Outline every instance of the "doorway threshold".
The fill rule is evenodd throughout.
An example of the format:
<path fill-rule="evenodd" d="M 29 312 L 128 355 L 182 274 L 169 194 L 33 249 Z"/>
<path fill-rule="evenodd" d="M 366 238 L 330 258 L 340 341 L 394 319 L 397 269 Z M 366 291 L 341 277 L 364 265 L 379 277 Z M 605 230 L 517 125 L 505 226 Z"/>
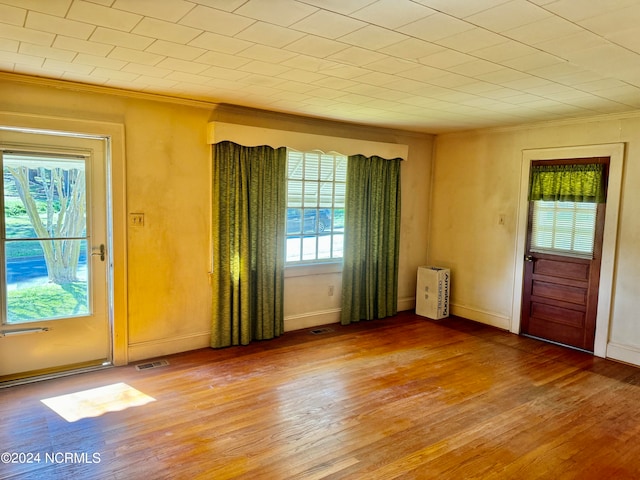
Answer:
<path fill-rule="evenodd" d="M 524 333 L 520 333 L 520 336 L 540 341 L 551 344 L 581 352 L 589 354 L 594 356 L 594 352 L 577 347 L 565 344 L 547 339 Z"/>
<path fill-rule="evenodd" d="M 0 389 L 26 384 L 49 380 L 78 374 L 112 368 L 114 366 L 112 362 L 104 360 L 83 363 L 82 364 L 62 366 L 56 369 L 49 369 L 45 371 L 37 371 L 4 376 L 0 377 Z"/>

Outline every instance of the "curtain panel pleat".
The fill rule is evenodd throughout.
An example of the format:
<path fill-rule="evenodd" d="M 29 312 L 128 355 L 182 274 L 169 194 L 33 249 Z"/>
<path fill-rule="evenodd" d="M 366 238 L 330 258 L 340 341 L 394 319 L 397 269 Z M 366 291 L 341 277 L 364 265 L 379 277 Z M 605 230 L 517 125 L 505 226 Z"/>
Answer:
<path fill-rule="evenodd" d="M 345 214 L 345 233 L 342 284 L 342 300 L 341 323 L 345 325 L 353 322 L 387 317 L 397 313 L 398 263 L 400 224 L 400 159 L 387 160 L 376 156 L 368 158 L 362 155 L 349 156 L 348 162 Z"/>
<path fill-rule="evenodd" d="M 529 196 L 529 201 L 556 201 L 571 202 L 604 203 L 606 199 L 606 170 L 604 164 L 574 164 L 572 165 L 532 165 L 531 170 Z"/>
<path fill-rule="evenodd" d="M 211 346 L 217 348 L 235 345 L 245 345 L 254 340 L 272 339 L 282 334 L 284 330 L 283 297 L 284 281 L 284 238 L 286 215 L 286 148 L 274 149 L 267 146 L 245 147 L 227 141 L 213 145 L 212 208 L 213 266 L 212 280 L 213 310 Z"/>

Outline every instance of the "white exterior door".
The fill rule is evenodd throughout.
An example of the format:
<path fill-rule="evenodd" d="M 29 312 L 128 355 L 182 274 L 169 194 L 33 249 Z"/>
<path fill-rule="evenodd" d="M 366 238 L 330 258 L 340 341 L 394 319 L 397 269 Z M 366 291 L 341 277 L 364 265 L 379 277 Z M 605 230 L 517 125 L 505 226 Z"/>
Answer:
<path fill-rule="evenodd" d="M 3 213 L 0 217 L 0 382 L 28 377 L 108 364 L 112 362 L 112 338 L 108 307 L 109 249 L 107 221 L 106 140 L 98 137 L 7 131 L 0 131 L 0 146 L 3 194 L 2 199 Z"/>

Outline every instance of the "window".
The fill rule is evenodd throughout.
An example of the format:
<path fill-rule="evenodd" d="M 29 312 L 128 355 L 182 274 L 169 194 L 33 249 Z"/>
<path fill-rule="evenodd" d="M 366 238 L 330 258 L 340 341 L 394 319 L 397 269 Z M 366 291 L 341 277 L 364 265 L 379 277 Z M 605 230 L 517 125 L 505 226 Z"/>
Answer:
<path fill-rule="evenodd" d="M 343 257 L 345 192 L 346 188 L 347 156 L 317 151 L 307 152 L 300 152 L 289 149 L 288 153 L 286 245 L 286 263 L 303 263 L 330 262 Z"/>
<path fill-rule="evenodd" d="M 593 254 L 597 209 L 597 203 L 548 201 L 534 201 L 532 225 L 531 251 L 542 253 L 561 254 L 586 258 L 592 258 Z"/>

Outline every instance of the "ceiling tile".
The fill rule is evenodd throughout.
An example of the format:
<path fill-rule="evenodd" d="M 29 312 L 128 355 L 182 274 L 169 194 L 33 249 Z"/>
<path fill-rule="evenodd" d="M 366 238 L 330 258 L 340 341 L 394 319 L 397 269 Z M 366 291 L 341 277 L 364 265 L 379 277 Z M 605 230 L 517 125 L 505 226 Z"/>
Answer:
<path fill-rule="evenodd" d="M 194 74 L 198 74 L 208 68 L 208 65 L 204 64 L 196 63 L 175 58 L 168 58 L 170 57 L 164 59 L 156 65 L 158 67 L 181 72 Z"/>
<path fill-rule="evenodd" d="M 501 63 L 507 60 L 525 56 L 537 53 L 539 50 L 530 46 L 511 40 L 505 38 L 504 43 L 488 47 L 473 51 L 474 56 L 499 63 Z"/>
<path fill-rule="evenodd" d="M 474 28 L 457 34 L 437 40 L 436 44 L 461 52 L 472 52 L 484 48 L 504 43 L 506 39 L 502 36 L 481 28 Z"/>
<path fill-rule="evenodd" d="M 249 0 L 233 12 L 239 15 L 274 24 L 284 26 L 288 26 L 310 16 L 319 9 L 294 0 L 270 0 L 266 2 L 263 0 Z"/>
<path fill-rule="evenodd" d="M 5 24 L 0 24 L 0 38 L 13 39 L 19 41 L 24 41 L 35 44 L 47 46 L 51 45 L 55 37 L 53 34 L 39 31 L 22 27 Z"/>
<path fill-rule="evenodd" d="M 349 48 L 349 45 L 325 38 L 313 35 L 305 35 L 304 37 L 286 46 L 285 49 L 315 57 L 323 58 Z"/>
<path fill-rule="evenodd" d="M 398 33 L 373 25 L 369 25 L 339 38 L 339 41 L 365 48 L 373 50 L 378 50 L 391 45 L 396 44 L 409 38 L 405 35 Z"/>
<path fill-rule="evenodd" d="M 627 30 L 632 30 L 637 27 L 640 16 L 640 5 L 637 1 L 634 4 L 621 8 L 609 5 L 607 10 L 591 17 L 579 21 L 578 23 L 583 27 L 589 30 L 604 36 L 620 31 Z"/>
<path fill-rule="evenodd" d="M 474 25 L 442 13 L 435 13 L 435 14 L 411 23 L 399 28 L 398 30 L 408 35 L 428 41 L 435 41 L 475 28 Z"/>
<path fill-rule="evenodd" d="M 172 71 L 165 69 L 159 68 L 154 66 L 141 64 L 139 63 L 129 63 L 122 68 L 122 71 L 127 72 L 134 73 L 143 76 L 162 78 L 166 77 Z"/>
<path fill-rule="evenodd" d="M 245 58 L 249 58 L 265 62 L 277 64 L 281 63 L 296 56 L 296 53 L 278 49 L 263 45 L 254 45 L 244 50 L 238 55 Z"/>
<path fill-rule="evenodd" d="M 626 30 L 609 34 L 607 35 L 607 39 L 614 43 L 631 50 L 637 53 L 640 53 L 640 36 L 637 30 L 633 29 L 634 30 Z"/>
<path fill-rule="evenodd" d="M 397 76 L 385 73 L 379 72 L 370 72 L 358 77 L 358 81 L 364 83 L 371 85 L 378 86 L 385 86 L 390 84 L 397 80 Z"/>
<path fill-rule="evenodd" d="M 38 45 L 29 44 L 29 43 L 22 42 L 20 45 L 19 52 L 23 54 L 30 55 L 42 58 L 42 59 L 47 58 L 68 62 L 72 61 L 77 54 L 73 52 L 66 50 Z"/>
<path fill-rule="evenodd" d="M 89 41 L 72 38 L 61 35 L 57 35 L 53 44 L 54 47 L 67 50 L 103 56 L 105 56 L 114 49 L 114 45 L 100 43 L 95 41 Z"/>
<path fill-rule="evenodd" d="M 417 68 L 428 68 L 417 64 L 417 63 L 394 57 L 387 56 L 385 57 L 370 63 L 366 64 L 366 68 L 374 71 L 399 75 L 409 70 L 413 70 Z"/>
<path fill-rule="evenodd" d="M 117 46 L 121 46 L 143 50 L 154 42 L 154 38 L 124 32 L 101 27 L 98 27 L 90 37 L 91 42 L 96 42 L 104 44 L 108 44 Z"/>
<path fill-rule="evenodd" d="M 25 27 L 44 32 L 57 33 L 63 31 L 65 35 L 86 40 L 95 29 L 95 25 L 66 19 L 55 16 L 43 14 L 36 12 L 29 12 L 27 17 Z"/>
<path fill-rule="evenodd" d="M 210 79 L 206 77 L 185 72 L 174 71 L 166 76 L 167 79 L 172 80 L 183 83 L 184 82 L 196 84 L 206 84 Z"/>
<path fill-rule="evenodd" d="M 45 0 L 47 1 L 39 0 L 2 0 L 2 3 L 29 10 L 63 17 L 67 12 L 73 0 Z"/>
<path fill-rule="evenodd" d="M 246 77 L 248 73 L 232 69 L 225 68 L 218 66 L 213 66 L 201 72 L 200 75 L 211 77 L 217 79 L 229 80 L 236 81 Z"/>
<path fill-rule="evenodd" d="M 372 3 L 373 0 L 351 0 L 347 1 L 343 0 L 304 0 L 305 4 L 311 5 L 316 7 L 346 15 L 351 14 L 363 8 Z M 221 1 L 225 0 L 218 0 Z"/>
<path fill-rule="evenodd" d="M 322 72 L 326 68 L 333 68 L 337 63 L 305 55 L 297 55 L 281 63 L 283 65 L 295 69 L 299 69 L 311 72 Z"/>
<path fill-rule="evenodd" d="M 388 57 L 382 54 L 358 47 L 350 47 L 346 49 L 329 56 L 327 59 L 340 63 L 361 66 L 367 65 L 371 63 L 387 59 Z"/>
<path fill-rule="evenodd" d="M 554 65 L 565 62 L 566 61 L 554 55 L 543 52 L 538 52 L 512 59 L 504 60 L 501 64 L 517 70 L 527 72 L 542 67 Z"/>
<path fill-rule="evenodd" d="M 133 29 L 131 33 L 183 44 L 187 44 L 201 34 L 202 30 L 197 29 L 160 20 L 146 17 L 142 19 L 140 23 Z"/>
<path fill-rule="evenodd" d="M 345 65 L 333 62 L 332 66 L 323 69 L 323 73 L 329 76 L 340 77 L 338 78 L 349 79 L 359 77 L 369 72 L 369 70 L 361 68 L 355 66 Z"/>
<path fill-rule="evenodd" d="M 142 75 L 138 77 L 138 82 L 147 86 L 153 89 L 159 88 L 166 89 L 165 91 L 167 92 L 177 84 L 177 82 L 172 80 L 168 80 L 164 78 L 159 78 L 152 76 L 146 76 Z"/>
<path fill-rule="evenodd" d="M 452 15 L 460 18 L 464 18 L 477 13 L 491 8 L 497 5 L 506 3 L 511 0 L 485 0 L 479 1 L 457 0 L 415 0 L 415 2 L 424 5 L 440 12 Z"/>
<path fill-rule="evenodd" d="M 480 59 L 474 59 L 473 61 L 453 66 L 448 69 L 449 70 L 456 73 L 472 77 L 479 77 L 486 74 L 503 70 L 503 67 L 492 62 Z"/>
<path fill-rule="evenodd" d="M 637 0 L 609 0 L 605 1 L 599 0 L 580 0 L 579 3 L 574 0 L 555 0 L 544 5 L 546 9 L 562 17 L 574 22 L 578 22 L 585 19 L 605 15 L 610 11 L 637 4 Z"/>
<path fill-rule="evenodd" d="M 252 42 L 259 43 L 273 47 L 285 47 L 306 35 L 301 32 L 297 32 L 275 25 L 270 24 L 260 21 L 258 21 L 248 27 L 241 32 L 237 34 L 235 38 Z"/>
<path fill-rule="evenodd" d="M 93 71 L 95 67 L 86 65 L 50 59 L 46 59 L 43 65 L 43 67 L 57 71 L 67 72 L 79 74 L 89 74 Z"/>
<path fill-rule="evenodd" d="M 409 60 L 417 61 L 420 58 L 446 50 L 442 47 L 433 43 L 414 38 L 409 38 L 400 42 L 381 49 L 379 51 L 386 54 Z"/>
<path fill-rule="evenodd" d="M 90 23 L 116 30 L 128 32 L 143 18 L 140 15 L 113 9 L 80 0 L 74 0 L 66 16 L 67 18 L 81 22 Z"/>
<path fill-rule="evenodd" d="M 447 71 L 440 69 L 423 65 L 417 66 L 414 65 L 412 69 L 405 69 L 405 71 L 397 73 L 404 78 L 409 78 L 414 80 L 421 81 L 428 83 L 437 78 L 442 77 L 449 74 Z"/>
<path fill-rule="evenodd" d="M 240 52 L 254 44 L 251 42 L 209 32 L 204 32 L 189 43 L 189 45 L 223 53 L 234 54 Z"/>
<path fill-rule="evenodd" d="M 568 56 L 570 61 L 576 64 L 597 72 L 606 72 L 607 75 L 611 75 L 619 68 L 624 69 L 633 66 L 637 69 L 637 66 L 640 62 L 640 55 L 627 49 L 614 44 L 605 44 L 598 47 L 572 52 Z"/>
<path fill-rule="evenodd" d="M 0 50 L 4 51 L 13 52 L 17 52 L 19 47 L 21 43 L 17 41 L 8 39 L 0 38 Z"/>
<path fill-rule="evenodd" d="M 116 59 L 85 54 L 79 54 L 73 59 L 73 63 L 109 69 L 114 70 L 120 70 L 127 63 Z"/>
<path fill-rule="evenodd" d="M 320 36 L 326 38 L 335 39 L 350 33 L 366 26 L 366 23 L 331 12 L 321 10 L 296 23 L 291 26 L 293 29 Z"/>
<path fill-rule="evenodd" d="M 304 86 L 305 91 L 309 89 L 309 84 L 327 77 L 325 75 L 315 72 L 305 71 L 307 70 L 289 68 L 288 70 L 278 75 L 279 78 L 291 80 L 299 83 Z"/>
<path fill-rule="evenodd" d="M 130 12 L 142 15 L 146 17 L 150 17 L 165 20 L 171 22 L 176 22 L 186 15 L 190 10 L 194 8 L 194 4 L 190 2 L 182 0 L 137 0 L 133 1 L 129 0 L 116 0 L 113 4 L 114 9 Z"/>
<path fill-rule="evenodd" d="M 38 67 L 42 66 L 45 59 L 44 57 L 19 53 L 0 51 L 0 61 L 7 62 L 15 64 L 19 64 Z"/>
<path fill-rule="evenodd" d="M 572 52 L 595 47 L 608 43 L 607 40 L 591 32 L 582 30 L 565 36 L 558 37 L 540 42 L 536 42 L 535 46 L 541 50 L 565 58 Z"/>
<path fill-rule="evenodd" d="M 537 21 L 553 17 L 552 15 L 544 9 L 532 4 L 525 0 L 512 0 L 508 2 L 488 9 L 476 14 L 466 17 L 465 20 L 476 25 L 483 27 L 494 32 L 502 32 Z"/>
<path fill-rule="evenodd" d="M 158 54 L 189 61 L 194 60 L 203 54 L 206 50 L 200 48 L 188 46 L 176 43 L 164 41 L 165 40 L 157 40 L 144 51 Z"/>
<path fill-rule="evenodd" d="M 394 29 L 408 24 L 436 13 L 434 10 L 418 4 L 410 0 L 379 0 L 359 10 L 352 12 L 354 17 L 372 24 Z"/>
<path fill-rule="evenodd" d="M 27 13 L 27 9 L 6 5 L 0 5 L 0 22 L 4 24 L 9 24 L 23 27 Z"/>
<path fill-rule="evenodd" d="M 558 40 L 564 37 L 581 32 L 580 27 L 559 17 L 550 17 L 544 19 L 529 23 L 523 26 L 507 30 L 502 33 L 506 36 L 529 45 L 547 41 Z"/>
<path fill-rule="evenodd" d="M 254 60 L 238 68 L 238 70 L 255 74 L 258 74 L 262 76 L 277 76 L 289 70 L 289 68 L 279 65 L 264 61 Z M 281 79 L 277 79 L 272 83 L 280 83 L 283 81 Z"/>
<path fill-rule="evenodd" d="M 196 59 L 200 63 L 204 63 L 208 65 L 217 66 L 225 68 L 234 69 L 238 68 L 252 61 L 248 58 L 240 57 L 236 55 L 230 55 L 219 52 L 208 51 Z"/>
<path fill-rule="evenodd" d="M 476 60 L 477 58 L 473 56 L 451 50 L 444 50 L 439 52 L 419 59 L 420 63 L 438 68 L 447 69 L 454 66 L 470 62 Z"/>
<path fill-rule="evenodd" d="M 246 28 L 255 22 L 255 20 L 235 15 L 219 10 L 202 6 L 197 6 L 177 23 L 188 26 L 222 35 L 233 36 Z"/>

